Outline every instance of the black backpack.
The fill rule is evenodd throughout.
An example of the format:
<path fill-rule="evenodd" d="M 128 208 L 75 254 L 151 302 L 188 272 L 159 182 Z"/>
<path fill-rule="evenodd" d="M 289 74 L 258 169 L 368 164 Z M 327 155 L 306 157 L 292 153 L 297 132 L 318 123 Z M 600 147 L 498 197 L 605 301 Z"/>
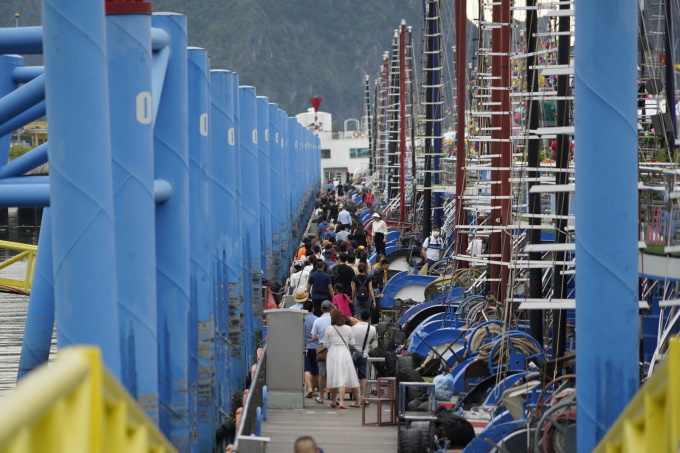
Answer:
<path fill-rule="evenodd" d="M 356 277 L 359 284 L 356 291 L 356 300 L 364 302 L 370 300 L 370 292 L 368 286 L 369 281 L 367 275 L 361 275 Z M 363 277 L 363 283 L 361 278 L 359 277 Z"/>
<path fill-rule="evenodd" d="M 338 268 L 339 264 L 335 264 L 335 265 L 331 267 L 330 272 L 331 277 L 333 285 L 340 282 L 339 281 L 340 277 L 339 274 L 339 270 Z"/>

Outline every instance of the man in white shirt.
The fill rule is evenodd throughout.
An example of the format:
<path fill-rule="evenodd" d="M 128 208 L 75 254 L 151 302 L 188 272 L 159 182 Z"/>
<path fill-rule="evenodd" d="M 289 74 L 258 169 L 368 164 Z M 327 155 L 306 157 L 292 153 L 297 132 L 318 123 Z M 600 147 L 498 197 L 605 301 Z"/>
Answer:
<path fill-rule="evenodd" d="M 483 248 L 483 243 L 481 239 L 481 238 L 476 237 L 472 237 L 470 241 L 467 248 L 467 252 L 471 257 L 479 256 L 482 254 Z"/>
<path fill-rule="evenodd" d="M 352 327 L 352 331 L 355 338 L 356 346 L 363 349 L 363 358 L 359 364 L 355 363 L 360 384 L 361 397 L 362 401 L 356 401 L 361 404 L 366 394 L 367 380 L 367 374 L 368 354 L 369 346 L 375 337 L 376 333 L 376 328 L 370 325 L 370 314 L 366 309 L 359 314 L 360 321 Z"/>
<path fill-rule="evenodd" d="M 373 242 L 376 250 L 376 254 L 381 254 L 386 255 L 385 246 L 385 239 L 387 235 L 387 226 L 384 220 L 382 220 L 380 214 L 377 212 L 373 214 L 372 232 Z"/>
<path fill-rule="evenodd" d="M 443 241 L 440 236 L 441 231 L 439 227 L 434 227 L 432 231 L 432 235 L 425 240 L 422 247 L 421 254 L 426 260 L 428 267 L 428 271 L 430 270 L 433 264 L 441 259 L 443 255 Z"/>

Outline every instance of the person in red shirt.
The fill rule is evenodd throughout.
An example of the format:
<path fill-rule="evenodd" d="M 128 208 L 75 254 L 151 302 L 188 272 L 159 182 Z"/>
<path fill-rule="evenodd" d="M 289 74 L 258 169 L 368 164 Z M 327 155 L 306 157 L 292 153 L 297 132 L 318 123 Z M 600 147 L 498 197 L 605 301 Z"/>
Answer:
<path fill-rule="evenodd" d="M 374 199 L 374 195 L 370 192 L 369 192 L 365 194 L 365 198 L 364 200 L 366 205 L 369 209 L 371 213 L 373 212 L 372 207 L 372 206 Z"/>

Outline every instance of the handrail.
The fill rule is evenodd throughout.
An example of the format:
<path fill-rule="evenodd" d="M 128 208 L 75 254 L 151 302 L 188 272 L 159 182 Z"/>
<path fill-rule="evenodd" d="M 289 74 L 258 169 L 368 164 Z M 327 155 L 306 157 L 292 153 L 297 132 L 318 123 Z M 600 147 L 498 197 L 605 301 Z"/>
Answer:
<path fill-rule="evenodd" d="M 643 385 L 596 448 L 593 453 L 606 453 L 631 451 L 642 452 L 668 452 L 675 451 L 680 443 L 680 385 L 680 338 L 676 337 L 670 341 L 670 347 L 665 359 L 650 378 Z"/>
<path fill-rule="evenodd" d="M 22 379 L 11 393 L 2 399 L 0 406 L 0 453 L 16 453 L 28 451 L 55 451 L 79 453 L 95 452 L 176 452 L 174 448 L 131 396 L 103 366 L 99 348 L 87 346 L 65 348 L 54 361 L 37 369 Z"/>
<path fill-rule="evenodd" d="M 244 403 L 241 421 L 240 425 L 236 433 L 232 452 L 259 452 L 264 453 L 266 444 L 269 439 L 260 437 L 261 431 L 261 422 L 266 419 L 266 360 L 267 346 L 265 345 L 256 367 L 255 374 L 252 379 L 247 398 Z"/>
<path fill-rule="evenodd" d="M 22 293 L 30 292 L 32 285 L 32 281 L 35 268 L 35 262 L 38 247 L 36 245 L 26 244 L 0 240 L 0 248 L 5 249 L 19 251 L 20 253 L 0 263 L 0 270 L 4 269 L 15 263 L 24 259 L 28 260 L 26 267 L 24 280 L 20 280 L 5 278 L 0 278 L 0 286 L 5 286 Z"/>

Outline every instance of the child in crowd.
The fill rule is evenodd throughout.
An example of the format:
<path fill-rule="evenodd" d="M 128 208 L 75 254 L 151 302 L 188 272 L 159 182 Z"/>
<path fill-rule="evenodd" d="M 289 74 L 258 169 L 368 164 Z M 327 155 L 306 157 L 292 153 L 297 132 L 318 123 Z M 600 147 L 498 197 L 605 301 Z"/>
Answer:
<path fill-rule="evenodd" d="M 334 285 L 334 290 L 335 294 L 332 301 L 334 306 L 342 312 L 343 316 L 349 317 L 353 316 L 349 306 L 350 300 L 348 295 L 344 294 L 343 290 L 343 286 L 340 282 Z"/>

